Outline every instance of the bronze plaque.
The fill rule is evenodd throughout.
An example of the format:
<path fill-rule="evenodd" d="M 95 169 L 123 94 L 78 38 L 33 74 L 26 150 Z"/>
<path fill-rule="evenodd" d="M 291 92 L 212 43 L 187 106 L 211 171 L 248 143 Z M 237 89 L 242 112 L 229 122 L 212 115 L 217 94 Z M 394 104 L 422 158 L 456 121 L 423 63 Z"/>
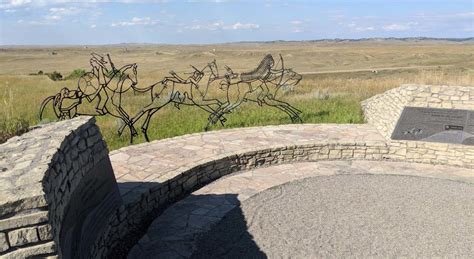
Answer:
<path fill-rule="evenodd" d="M 431 142 L 450 143 L 455 144 L 474 145 L 474 111 L 470 110 L 450 109 L 429 108 L 415 107 L 405 107 L 399 119 L 391 138 L 394 140 L 414 140 Z"/>

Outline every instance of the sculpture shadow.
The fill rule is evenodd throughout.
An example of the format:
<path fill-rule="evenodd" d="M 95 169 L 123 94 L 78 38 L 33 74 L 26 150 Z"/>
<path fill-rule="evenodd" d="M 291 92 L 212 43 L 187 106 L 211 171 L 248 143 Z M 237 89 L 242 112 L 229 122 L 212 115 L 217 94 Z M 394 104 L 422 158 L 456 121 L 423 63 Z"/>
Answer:
<path fill-rule="evenodd" d="M 187 258 L 235 258 L 239 257 L 250 258 L 268 258 L 260 248 L 249 231 L 247 222 L 236 194 L 209 194 L 203 195 L 187 194 L 178 197 L 158 210 L 153 212 L 144 219 L 141 226 L 137 226 L 128 243 L 123 246 L 129 248 L 120 254 L 119 258 L 168 258 L 172 257 Z M 176 222 L 176 225 L 185 224 L 187 229 L 177 230 L 175 236 L 172 241 L 164 241 L 159 237 L 161 229 L 152 223 L 157 217 L 166 217 L 165 221 L 172 220 L 169 224 L 173 225 L 174 218 L 177 221 L 184 219 L 188 222 Z M 153 189 L 159 187 L 159 183 L 130 182 L 118 183 L 119 188 L 130 189 L 136 187 Z M 146 232 L 151 241 L 140 245 L 141 251 L 137 253 L 136 249 L 131 249 Z M 194 217 L 193 222 L 189 220 L 195 211 L 203 207 L 215 207 L 204 215 Z M 189 211 L 190 215 L 183 215 Z M 214 219 L 209 222 L 209 218 Z M 190 234 L 192 238 L 188 239 Z"/>
<path fill-rule="evenodd" d="M 213 198 L 224 198 L 228 201 L 236 204 L 235 208 L 229 211 L 223 216 L 221 220 L 212 226 L 211 229 L 199 237 L 196 243 L 196 249 L 190 258 L 200 258 L 204 259 L 211 258 L 268 258 L 260 248 L 249 231 L 247 222 L 236 194 L 224 194 L 222 195 L 209 195 Z"/>

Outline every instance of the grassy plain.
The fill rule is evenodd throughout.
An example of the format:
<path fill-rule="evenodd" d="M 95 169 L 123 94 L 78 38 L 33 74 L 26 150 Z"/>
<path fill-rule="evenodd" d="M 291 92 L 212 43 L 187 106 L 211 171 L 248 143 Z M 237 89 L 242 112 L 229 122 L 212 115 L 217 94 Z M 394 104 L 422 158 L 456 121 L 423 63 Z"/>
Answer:
<path fill-rule="evenodd" d="M 364 123 L 359 101 L 406 83 L 458 85 L 474 85 L 474 42 L 422 41 L 381 41 L 371 40 L 358 42 L 299 42 L 247 43 L 211 45 L 138 45 L 32 47 L 0 47 L 0 130 L 0 134 L 7 135 L 26 123 L 33 125 L 38 123 L 38 110 L 42 99 L 58 92 L 62 87 L 77 88 L 77 80 L 53 81 L 46 76 L 30 75 L 39 71 L 48 72 L 57 71 L 66 76 L 76 69 L 90 70 L 89 64 L 90 52 L 109 53 L 117 67 L 130 63 L 138 63 L 139 86 L 144 87 L 161 80 L 171 69 L 180 74 L 192 71 L 191 64 L 199 68 L 216 58 L 220 72 L 224 73 L 225 64 L 238 73 L 254 69 L 265 54 L 283 55 L 285 65 L 304 75 L 301 83 L 293 90 L 284 92 L 278 97 L 303 111 L 302 118 L 305 123 Z M 149 133 L 151 139 L 158 139 L 202 131 L 207 121 L 207 114 L 195 108 L 183 106 L 178 109 L 172 105 L 154 114 Z M 261 107 L 254 103 L 246 103 L 227 117 L 226 128 L 290 123 L 290 119 L 283 112 L 268 106 Z M 118 120 L 107 116 L 97 117 L 98 123 L 111 150 L 128 145 L 128 136 L 117 137 Z M 132 115 L 150 99 L 149 95 L 138 94 L 129 96 L 124 108 Z M 223 95 L 222 90 L 211 88 L 210 95 Z M 141 135 L 134 143 L 145 141 Z M 223 127 L 217 126 L 212 129 L 219 129 Z M 49 110 L 49 119 L 53 119 Z"/>

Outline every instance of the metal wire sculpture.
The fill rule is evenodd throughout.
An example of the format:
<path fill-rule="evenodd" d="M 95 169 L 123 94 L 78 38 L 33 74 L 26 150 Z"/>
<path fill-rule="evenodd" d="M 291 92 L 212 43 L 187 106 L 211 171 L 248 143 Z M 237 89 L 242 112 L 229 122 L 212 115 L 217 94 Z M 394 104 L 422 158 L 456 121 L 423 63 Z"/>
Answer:
<path fill-rule="evenodd" d="M 225 65 L 226 73 L 220 77 L 216 60 L 209 63 L 201 69 L 191 66 L 194 71 L 185 79 L 173 71 L 161 80 L 145 88 L 138 87 L 137 64 L 129 64 L 117 69 L 107 53 L 107 61 L 100 54 L 92 53 L 90 61 L 91 71 L 86 73 L 79 78 L 77 88 L 73 90 L 64 87 L 55 95 L 47 97 L 41 104 L 39 115 L 41 121 L 46 106 L 51 102 L 55 116 L 61 120 L 83 115 L 91 115 L 95 116 L 110 115 L 124 121 L 117 131 L 120 136 L 127 126 L 130 132 L 130 144 L 138 134 L 134 126 L 143 116 L 145 118 L 140 126 L 146 140 L 150 141 L 147 133 L 151 118 L 158 111 L 167 105 L 172 104 L 179 109 L 181 105 L 195 106 L 209 113 L 208 120 L 205 130 L 219 122 L 223 126 L 227 119 L 225 117 L 237 108 L 244 102 L 255 102 L 260 106 L 267 105 L 279 109 L 287 114 L 293 122 L 301 122 L 301 111 L 286 102 L 275 98 L 282 87 L 295 87 L 303 77 L 289 68 L 285 68 L 282 55 L 276 66 L 271 54 L 266 55 L 257 67 L 250 72 L 236 73 L 229 67 Z M 132 117 L 127 113 L 122 104 L 123 96 L 128 91 L 135 93 L 144 93 L 150 96 L 149 102 L 145 105 Z M 93 113 L 78 110 L 81 104 L 96 102 Z M 211 88 L 217 88 L 226 93 L 223 99 L 211 96 Z"/>

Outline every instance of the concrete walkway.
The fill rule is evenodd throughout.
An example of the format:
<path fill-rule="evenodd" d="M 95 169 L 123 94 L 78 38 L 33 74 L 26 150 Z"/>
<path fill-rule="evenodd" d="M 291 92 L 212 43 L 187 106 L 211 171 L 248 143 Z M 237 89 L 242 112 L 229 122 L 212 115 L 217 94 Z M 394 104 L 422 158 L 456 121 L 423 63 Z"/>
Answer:
<path fill-rule="evenodd" d="M 185 199 L 173 205 L 152 223 L 147 233 L 131 251 L 128 258 L 187 258 L 192 256 L 204 258 L 228 256 L 233 257 L 336 257 L 359 256 L 391 257 L 396 256 L 421 257 L 443 256 L 454 257 L 474 257 L 474 175 L 471 169 L 399 162 L 361 161 L 322 161 L 281 165 L 251 170 L 228 176 L 203 187 Z"/>

